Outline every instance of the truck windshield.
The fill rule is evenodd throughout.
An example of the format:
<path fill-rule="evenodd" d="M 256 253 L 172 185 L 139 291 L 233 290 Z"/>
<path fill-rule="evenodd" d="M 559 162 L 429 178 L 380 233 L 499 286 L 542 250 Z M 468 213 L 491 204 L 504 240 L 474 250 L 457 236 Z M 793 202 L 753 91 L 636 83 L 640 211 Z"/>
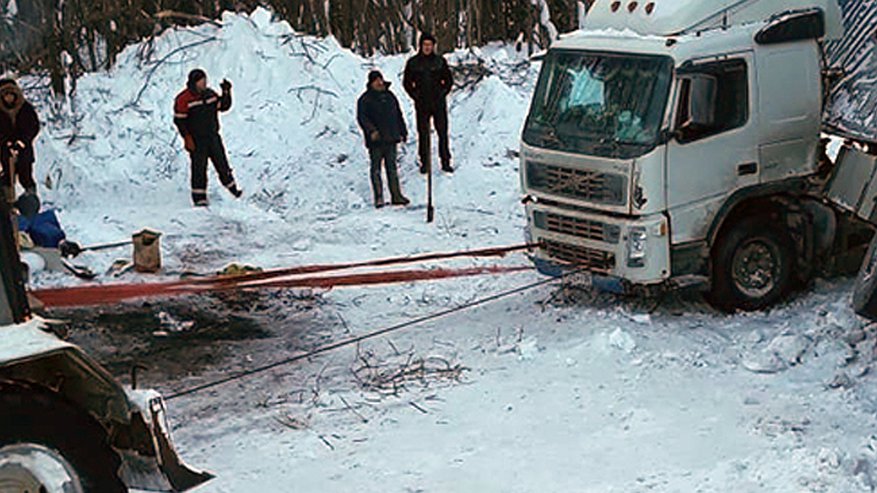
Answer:
<path fill-rule="evenodd" d="M 577 51 L 553 51 L 547 56 L 524 133 L 524 141 L 529 145 L 556 150 L 627 159 L 645 154 L 656 145 L 669 93 L 673 62 L 669 57 L 620 55 Z"/>

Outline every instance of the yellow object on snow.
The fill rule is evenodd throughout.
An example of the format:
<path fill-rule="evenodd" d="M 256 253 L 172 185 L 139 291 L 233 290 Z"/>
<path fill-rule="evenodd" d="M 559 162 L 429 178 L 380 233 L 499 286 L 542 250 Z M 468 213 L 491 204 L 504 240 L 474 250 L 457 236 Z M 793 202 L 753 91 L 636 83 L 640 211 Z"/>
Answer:
<path fill-rule="evenodd" d="M 233 263 L 226 266 L 223 270 L 219 272 L 219 275 L 224 276 L 239 276 L 254 273 L 261 272 L 264 270 L 258 267 L 242 264 Z"/>

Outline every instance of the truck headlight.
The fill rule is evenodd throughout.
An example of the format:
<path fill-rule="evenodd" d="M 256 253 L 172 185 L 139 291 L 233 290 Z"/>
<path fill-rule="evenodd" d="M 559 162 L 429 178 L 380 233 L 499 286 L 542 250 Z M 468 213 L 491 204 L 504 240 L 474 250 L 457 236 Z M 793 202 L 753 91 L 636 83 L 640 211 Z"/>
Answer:
<path fill-rule="evenodd" d="M 628 251 L 628 266 L 635 268 L 644 267 L 648 248 L 648 233 L 646 228 L 642 227 L 631 227 L 628 233 L 627 249 Z"/>

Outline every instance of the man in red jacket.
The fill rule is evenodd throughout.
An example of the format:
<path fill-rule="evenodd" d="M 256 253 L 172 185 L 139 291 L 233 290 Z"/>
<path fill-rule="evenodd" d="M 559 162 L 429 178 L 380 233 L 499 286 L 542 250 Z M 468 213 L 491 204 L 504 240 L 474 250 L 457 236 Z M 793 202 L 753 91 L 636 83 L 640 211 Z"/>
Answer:
<path fill-rule="evenodd" d="M 38 116 L 33 106 L 25 98 L 22 91 L 15 81 L 10 79 L 1 79 L 0 84 L 0 163 L 3 169 L 2 180 L 2 187 L 14 186 L 15 178 L 28 193 L 35 194 L 37 186 L 33 174 L 33 166 L 35 159 L 33 144 L 40 130 L 40 124 Z M 15 156 L 15 177 L 11 177 L 7 174 L 13 155 Z"/>
<path fill-rule="evenodd" d="M 192 170 L 191 175 L 192 201 L 197 208 L 209 205 L 207 194 L 207 169 L 208 159 L 213 163 L 222 184 L 237 198 L 242 197 L 242 192 L 238 187 L 228 161 L 222 139 L 219 133 L 220 127 L 218 113 L 228 111 L 232 106 L 231 83 L 224 79 L 221 85 L 223 94 L 219 95 L 208 87 L 206 73 L 200 69 L 195 69 L 189 74 L 187 88 L 176 97 L 174 112 L 174 122 L 184 140 L 186 150 L 190 153 Z"/>

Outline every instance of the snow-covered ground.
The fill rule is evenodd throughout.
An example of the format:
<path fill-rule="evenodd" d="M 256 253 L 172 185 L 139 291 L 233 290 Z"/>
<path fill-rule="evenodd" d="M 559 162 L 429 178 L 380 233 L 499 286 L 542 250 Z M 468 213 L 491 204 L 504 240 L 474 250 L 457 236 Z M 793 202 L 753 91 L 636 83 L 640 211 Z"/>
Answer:
<path fill-rule="evenodd" d="M 728 492 L 873 492 L 877 483 L 877 394 L 870 371 L 877 345 L 877 333 L 865 329 L 848 308 L 848 281 L 819 282 L 816 289 L 771 312 L 732 316 L 719 315 L 695 299 L 672 296 L 657 304 L 573 293 L 572 302 L 549 286 L 441 320 L 352 349 L 347 349 L 171 403 L 176 437 L 186 459 L 219 475 L 200 492 L 376 491 L 471 492 Z M 149 62 L 140 62 L 141 45 L 125 51 L 112 73 L 89 75 L 78 82 L 74 117 L 58 118 L 40 138 L 38 173 L 53 186 L 42 194 L 57 207 L 71 236 L 85 244 L 119 239 L 146 225 L 165 232 L 164 251 L 168 274 L 189 270 L 211 272 L 232 261 L 270 267 L 519 243 L 523 224 L 514 151 L 536 73 L 534 66 L 512 78 L 510 68 L 523 60 L 514 50 L 493 46 L 477 52 L 497 74 L 452 95 L 452 139 L 458 174 L 437 177 L 438 222 L 426 226 L 422 208 L 372 210 L 365 155 L 353 113 L 368 70 L 379 67 L 395 84 L 410 124 L 412 109 L 398 87 L 404 56 L 363 59 L 339 48 L 336 41 L 297 36 L 262 9 L 251 16 L 225 15 L 222 28 L 207 26 L 168 32 L 156 40 Z M 247 198 L 235 202 L 211 180 L 212 208 L 194 211 L 189 205 L 188 162 L 172 124 L 172 99 L 194 66 L 203 66 L 216 81 L 226 76 L 235 83 L 235 108 L 223 118 L 225 141 Z M 333 291 L 323 295 L 344 322 L 337 336 L 362 333 L 539 279 L 533 272 L 504 277 Z M 363 389 L 351 371 L 384 362 L 403 367 L 408 354 L 464 367 L 459 383 L 431 373 L 394 397 Z M 403 187 L 416 204 L 424 201 L 424 183 L 416 170 L 412 142 L 402 152 Z M 107 252 L 82 259 L 103 270 L 119 253 Z M 44 275 L 36 280 L 44 285 L 72 282 L 61 276 Z M 526 259 L 513 257 L 503 262 L 522 265 Z M 276 359 L 290 355 L 278 348 Z"/>

